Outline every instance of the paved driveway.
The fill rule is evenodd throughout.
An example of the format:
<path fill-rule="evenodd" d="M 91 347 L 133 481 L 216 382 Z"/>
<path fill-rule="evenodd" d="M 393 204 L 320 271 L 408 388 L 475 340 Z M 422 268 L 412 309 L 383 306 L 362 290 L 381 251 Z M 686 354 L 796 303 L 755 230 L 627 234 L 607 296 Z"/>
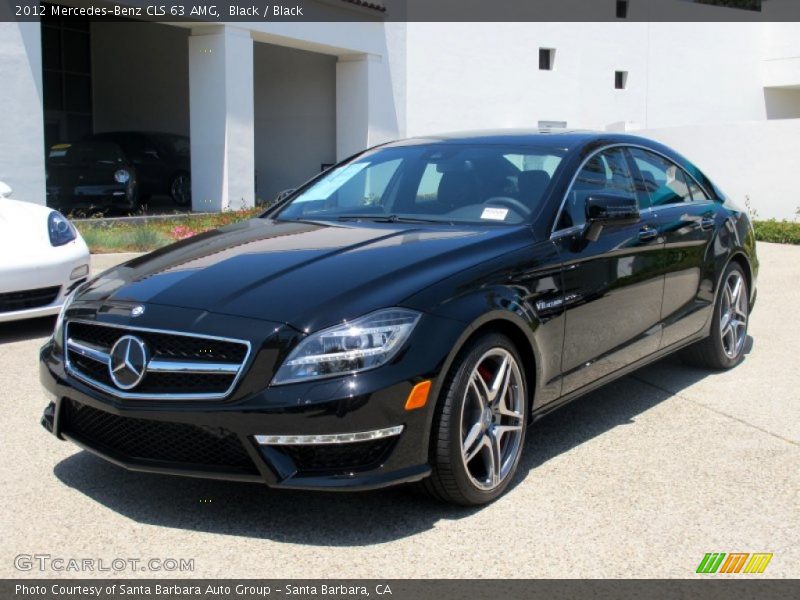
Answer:
<path fill-rule="evenodd" d="M 734 371 L 714 374 L 688 368 L 673 359 L 664 360 L 604 388 L 535 424 L 528 441 L 519 477 L 509 493 L 492 505 L 476 511 L 446 507 L 398 489 L 356 495 L 274 492 L 255 484 L 235 484 L 127 473 L 46 434 L 37 423 L 45 401 L 38 384 L 36 353 L 52 326 L 52 319 L 0 326 L 0 389 L 2 393 L 0 480 L 0 577 L 18 576 L 12 561 L 20 553 L 82 558 L 194 558 L 196 576 L 225 577 L 690 577 L 706 552 L 773 552 L 766 576 L 800 577 L 800 318 L 800 247 L 762 244 L 759 301 L 751 323 L 752 344 L 745 362 Z"/>

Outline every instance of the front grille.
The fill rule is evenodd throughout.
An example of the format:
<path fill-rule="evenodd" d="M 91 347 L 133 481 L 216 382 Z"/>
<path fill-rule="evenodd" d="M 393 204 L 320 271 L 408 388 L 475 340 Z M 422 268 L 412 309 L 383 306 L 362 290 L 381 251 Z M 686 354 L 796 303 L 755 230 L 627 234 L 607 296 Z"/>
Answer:
<path fill-rule="evenodd" d="M 343 472 L 368 470 L 379 465 L 388 453 L 396 439 L 390 438 L 350 443 L 334 444 L 273 446 L 291 459 L 300 473 Z"/>
<path fill-rule="evenodd" d="M 69 372 L 82 380 L 109 393 L 124 398 L 208 399 L 225 397 L 232 390 L 241 373 L 249 351 L 248 342 L 187 334 L 140 329 L 133 327 L 120 327 L 80 321 L 69 321 L 66 326 L 66 360 Z M 151 355 L 144 378 L 133 389 L 123 390 L 116 385 L 109 370 L 109 355 L 116 341 L 124 335 L 132 335 L 144 342 Z M 156 371 L 156 362 L 161 366 Z"/>
<path fill-rule="evenodd" d="M 133 334 L 145 341 L 157 356 L 163 357 L 214 362 L 230 362 L 243 363 L 247 353 L 246 343 L 194 336 L 190 334 L 169 334 L 133 328 L 122 328 L 79 321 L 69 322 L 69 336 L 75 339 L 86 341 L 110 349 L 116 340 L 126 334 Z"/>
<path fill-rule="evenodd" d="M 118 416 L 65 398 L 61 405 L 59 421 L 63 433 L 97 450 L 130 462 L 155 461 L 205 469 L 251 473 L 258 472 L 237 435 L 225 429 Z"/>
<path fill-rule="evenodd" d="M 4 293 L 0 293 L 0 313 L 5 312 L 9 312 L 46 306 L 54 302 L 58 295 L 60 290 L 60 286 L 51 287 Z"/>

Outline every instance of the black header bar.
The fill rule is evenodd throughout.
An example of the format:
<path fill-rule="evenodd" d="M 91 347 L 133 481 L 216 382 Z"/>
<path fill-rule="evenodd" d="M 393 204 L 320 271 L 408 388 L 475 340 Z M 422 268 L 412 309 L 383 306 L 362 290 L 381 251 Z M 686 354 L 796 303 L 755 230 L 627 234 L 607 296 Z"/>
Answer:
<path fill-rule="evenodd" d="M 36 21 L 41 18 L 125 20 L 129 19 L 168 22 L 192 21 L 210 23 L 241 22 L 331 22 L 371 21 L 407 22 L 714 22 L 800 21 L 800 1 L 796 0 L 285 0 L 179 0 L 62 0 L 58 3 L 45 3 L 38 0 L 0 0 L 0 21 Z"/>

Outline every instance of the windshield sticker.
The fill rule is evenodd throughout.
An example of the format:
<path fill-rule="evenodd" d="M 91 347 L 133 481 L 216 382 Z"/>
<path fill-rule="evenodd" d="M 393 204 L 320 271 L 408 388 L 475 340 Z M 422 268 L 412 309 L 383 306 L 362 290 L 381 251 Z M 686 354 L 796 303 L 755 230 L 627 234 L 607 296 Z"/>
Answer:
<path fill-rule="evenodd" d="M 61 157 L 65 156 L 67 151 L 65 150 L 51 150 L 49 154 L 50 157 Z"/>
<path fill-rule="evenodd" d="M 504 208 L 488 207 L 483 210 L 481 215 L 481 219 L 489 220 L 504 221 L 506 218 L 509 211 Z"/>
<path fill-rule="evenodd" d="M 361 162 L 343 166 L 331 171 L 329 175 L 316 184 L 300 196 L 293 202 L 303 202 L 326 199 L 356 175 L 369 166 L 370 162 Z"/>

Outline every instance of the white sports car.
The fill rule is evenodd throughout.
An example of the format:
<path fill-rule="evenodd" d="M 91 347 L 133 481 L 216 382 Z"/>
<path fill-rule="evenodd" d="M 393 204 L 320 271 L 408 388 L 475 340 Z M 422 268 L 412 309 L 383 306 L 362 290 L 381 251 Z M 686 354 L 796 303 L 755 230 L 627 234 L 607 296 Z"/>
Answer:
<path fill-rule="evenodd" d="M 0 181 L 0 322 L 51 315 L 58 313 L 65 299 L 89 276 L 89 250 L 79 233 L 69 221 L 58 212 L 44 206 L 10 199 L 11 188 Z"/>

